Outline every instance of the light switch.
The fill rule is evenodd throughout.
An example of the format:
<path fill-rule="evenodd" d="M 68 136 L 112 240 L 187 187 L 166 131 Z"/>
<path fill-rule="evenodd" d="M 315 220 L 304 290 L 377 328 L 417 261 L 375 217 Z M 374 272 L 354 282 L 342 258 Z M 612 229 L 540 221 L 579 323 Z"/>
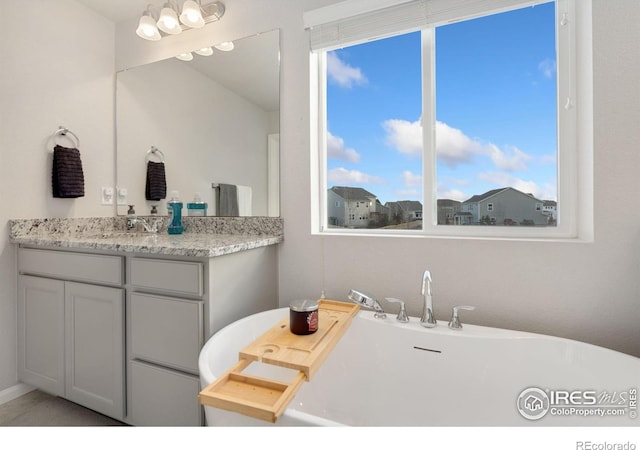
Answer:
<path fill-rule="evenodd" d="M 127 203 L 127 198 L 128 192 L 126 188 L 118 188 L 117 193 L 117 201 L 118 205 L 126 205 Z"/>
<path fill-rule="evenodd" d="M 101 194 L 101 204 L 104 205 L 113 205 L 114 201 L 114 191 L 113 187 L 102 187 Z"/>

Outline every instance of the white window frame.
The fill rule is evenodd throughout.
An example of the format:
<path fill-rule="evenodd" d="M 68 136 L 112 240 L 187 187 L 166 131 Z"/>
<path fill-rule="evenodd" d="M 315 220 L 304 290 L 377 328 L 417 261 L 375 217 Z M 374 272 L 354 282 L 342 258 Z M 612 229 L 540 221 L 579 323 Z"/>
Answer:
<path fill-rule="evenodd" d="M 557 181 L 559 212 L 557 227 L 498 227 L 437 225 L 435 136 L 434 67 L 435 60 L 434 43 L 435 27 L 444 23 L 486 15 L 489 7 L 492 14 L 553 0 L 347 0 L 339 3 L 305 13 L 305 26 L 310 30 L 311 154 L 311 212 L 312 234 L 337 235 L 486 238 L 509 239 L 558 240 L 593 242 L 593 93 L 591 19 L 591 0 L 556 0 L 557 40 L 557 99 L 558 128 Z M 407 33 L 422 29 L 423 93 L 423 134 L 424 140 L 423 165 L 423 230 L 347 229 L 328 228 L 327 221 L 326 87 L 326 51 L 363 42 L 371 39 Z M 433 21 L 428 12 L 448 3 L 458 16 L 437 15 Z M 424 17 L 416 18 L 415 10 L 410 14 L 394 14 L 404 8 L 424 8 Z M 389 15 L 398 16 L 397 30 Z M 417 20 L 433 22 L 427 25 L 413 23 Z M 323 42 L 318 47 L 317 39 Z"/>

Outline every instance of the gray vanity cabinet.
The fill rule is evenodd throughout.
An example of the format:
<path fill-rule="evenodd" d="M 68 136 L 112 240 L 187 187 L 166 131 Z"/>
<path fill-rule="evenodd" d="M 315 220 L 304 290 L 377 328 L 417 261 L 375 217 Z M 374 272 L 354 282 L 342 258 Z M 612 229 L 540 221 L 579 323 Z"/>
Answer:
<path fill-rule="evenodd" d="M 155 426 L 196 426 L 204 424 L 204 411 L 198 400 L 200 385 L 198 361 L 201 348 L 211 335 L 234 321 L 252 314 L 277 307 L 277 270 L 276 247 L 270 246 L 247 250 L 210 258 L 195 258 L 172 256 L 139 255 L 127 257 L 127 362 L 128 422 L 134 425 Z"/>
<path fill-rule="evenodd" d="M 198 360 L 201 348 L 210 336 L 228 324 L 245 316 L 277 307 L 277 248 L 269 245 L 212 257 L 197 257 L 115 251 L 73 250 L 22 246 L 18 248 L 19 293 L 18 298 L 18 365 L 20 381 L 132 425 L 151 426 L 198 426 L 204 424 L 203 408 L 198 402 L 200 387 Z"/>
<path fill-rule="evenodd" d="M 204 340 L 204 323 L 203 319 L 205 286 L 204 279 L 205 262 L 136 257 L 128 258 L 128 270 L 129 290 L 127 304 L 128 344 L 128 381 L 130 424 L 146 426 L 198 426 L 203 424 L 203 412 L 197 398 L 200 388 L 198 372 L 198 356 Z"/>
<path fill-rule="evenodd" d="M 18 367 L 20 380 L 49 393 L 62 397 L 119 420 L 124 420 L 124 288 L 115 286 L 123 283 L 122 257 L 36 249 L 20 248 L 18 256 L 19 268 L 18 320 Z"/>

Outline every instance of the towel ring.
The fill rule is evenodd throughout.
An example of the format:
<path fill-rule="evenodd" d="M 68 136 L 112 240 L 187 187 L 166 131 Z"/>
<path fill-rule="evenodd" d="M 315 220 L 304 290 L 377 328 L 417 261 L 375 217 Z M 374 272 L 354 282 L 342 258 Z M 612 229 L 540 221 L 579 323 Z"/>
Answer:
<path fill-rule="evenodd" d="M 164 158 L 164 154 L 159 149 L 154 146 L 150 146 L 152 147 L 147 151 L 146 158 L 145 157 L 146 162 L 149 162 L 152 155 L 158 156 L 158 154 L 160 158 L 160 162 L 163 163 L 165 162 Z"/>
<path fill-rule="evenodd" d="M 57 131 L 53 134 L 54 138 L 57 136 L 63 136 L 68 138 L 73 142 L 74 139 L 76 141 L 74 143 L 77 149 L 80 147 L 80 143 L 79 139 L 77 135 L 67 128 L 62 126 L 59 126 Z M 69 136 L 70 134 L 73 138 L 73 139 L 69 138 L 68 134 Z"/>

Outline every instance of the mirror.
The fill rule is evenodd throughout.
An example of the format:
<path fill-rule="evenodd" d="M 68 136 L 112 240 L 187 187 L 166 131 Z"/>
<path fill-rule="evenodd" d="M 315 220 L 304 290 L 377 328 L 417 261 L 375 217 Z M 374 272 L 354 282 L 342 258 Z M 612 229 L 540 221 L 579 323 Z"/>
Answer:
<path fill-rule="evenodd" d="M 148 215 L 155 204 L 159 215 L 167 215 L 166 203 L 171 197 L 172 191 L 178 191 L 184 206 L 183 215 L 188 215 L 187 204 L 193 202 L 197 193 L 207 205 L 207 215 L 217 215 L 217 201 L 221 184 L 237 187 L 240 215 L 265 216 L 279 216 L 279 30 L 274 30 L 234 41 L 234 50 L 222 51 L 214 47 L 212 56 L 202 56 L 193 52 L 193 60 L 187 61 L 171 58 L 118 72 L 116 76 L 116 166 L 118 215 L 126 214 L 129 205 L 134 205 L 137 215 Z M 149 180 L 157 192 L 161 185 L 166 186 L 166 198 L 158 200 L 147 200 L 145 193 L 148 161 L 164 163 L 164 177 L 151 176 Z"/>

